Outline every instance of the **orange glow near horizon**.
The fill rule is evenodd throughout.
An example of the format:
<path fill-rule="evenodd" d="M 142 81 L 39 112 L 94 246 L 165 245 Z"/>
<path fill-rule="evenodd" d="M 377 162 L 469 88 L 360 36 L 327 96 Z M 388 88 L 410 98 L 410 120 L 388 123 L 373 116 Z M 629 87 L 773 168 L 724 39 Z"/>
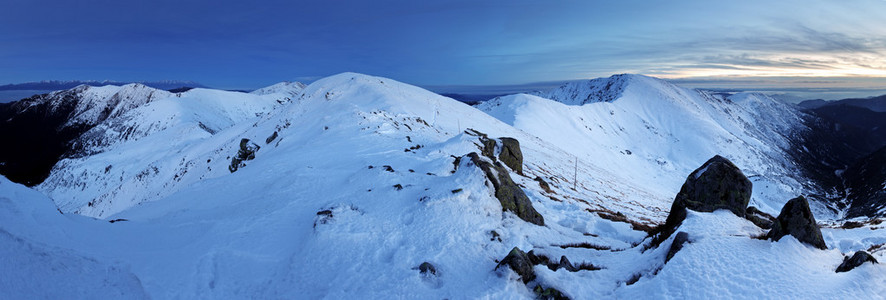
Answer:
<path fill-rule="evenodd" d="M 662 78 L 673 79 L 722 77 L 731 78 L 758 77 L 855 77 L 886 78 L 886 58 L 876 55 L 856 55 L 852 57 L 831 57 L 823 55 L 796 55 L 774 56 L 755 58 L 755 61 L 762 61 L 772 63 L 766 66 L 736 63 L 711 63 L 706 66 L 693 67 L 689 66 L 674 66 L 671 70 L 657 72 L 653 71 L 647 74 Z"/>

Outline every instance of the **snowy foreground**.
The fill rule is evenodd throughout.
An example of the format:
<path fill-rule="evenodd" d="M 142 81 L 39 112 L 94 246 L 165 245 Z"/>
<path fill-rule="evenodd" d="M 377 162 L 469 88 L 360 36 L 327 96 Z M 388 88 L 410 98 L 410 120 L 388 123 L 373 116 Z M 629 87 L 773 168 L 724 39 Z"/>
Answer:
<path fill-rule="evenodd" d="M 593 101 L 553 101 L 564 95 L 508 96 L 477 108 L 389 79 L 346 73 L 322 79 L 309 85 L 283 84 L 247 94 L 199 89 L 128 107 L 90 131 L 88 155 L 59 161 L 48 180 L 34 190 L 0 178 L 0 298 L 19 299 L 185 298 L 308 299 L 535 298 L 534 286 L 553 287 L 572 299 L 751 298 L 874 299 L 886 296 L 886 265 L 867 263 L 847 273 L 834 273 L 844 256 L 864 249 L 886 262 L 886 223 L 842 230 L 822 203 L 813 205 L 829 250 L 820 250 L 787 236 L 776 243 L 758 238 L 766 231 L 727 211 L 691 212 L 679 230 L 690 233 L 690 242 L 665 265 L 671 238 L 658 247 L 644 250 L 650 241 L 641 227 L 663 223 L 674 196 L 690 172 L 716 153 L 730 158 L 755 182 L 751 204 L 774 215 L 788 199 L 810 190 L 784 159 L 784 136 L 771 133 L 800 127 L 794 111 L 761 95 L 741 94 L 726 102 L 638 75 L 627 79 L 611 98 Z M 483 171 L 461 157 L 481 150 L 482 141 L 468 127 L 491 137 L 513 137 L 519 141 L 523 157 L 522 172 L 508 171 L 544 219 L 544 227 L 530 223 L 503 209 Z M 495 266 L 515 247 L 555 259 L 565 255 L 574 265 L 594 265 L 598 270 L 567 271 L 535 265 L 536 280 L 525 285 L 512 270 Z M 232 173 L 229 169 L 244 137 L 259 149 Z M 419 272 L 424 261 L 435 266 L 435 274 Z M 619 212 L 636 223 L 610 221 Z M 549 191 L 539 185 L 536 176 L 551 185 Z"/>

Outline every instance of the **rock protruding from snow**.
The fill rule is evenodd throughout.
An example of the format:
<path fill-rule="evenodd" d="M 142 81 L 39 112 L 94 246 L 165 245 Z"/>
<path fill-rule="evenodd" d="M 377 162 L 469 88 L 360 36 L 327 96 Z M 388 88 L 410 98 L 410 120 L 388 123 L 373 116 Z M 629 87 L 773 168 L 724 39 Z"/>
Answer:
<path fill-rule="evenodd" d="M 835 272 L 847 272 L 865 263 L 865 262 L 878 263 L 876 259 L 868 253 L 864 251 L 857 251 L 851 258 L 847 257 L 844 257 L 844 261 L 839 265 Z"/>
<path fill-rule="evenodd" d="M 680 191 L 675 198 L 664 226 L 661 231 L 660 241 L 668 237 L 686 217 L 686 209 L 702 212 L 712 212 L 719 209 L 726 209 L 741 217 L 745 216 L 745 212 L 752 193 L 752 184 L 739 168 L 727 159 L 719 155 L 715 155 L 688 176 Z"/>
<path fill-rule="evenodd" d="M 775 220 L 773 216 L 761 211 L 753 206 L 749 206 L 746 210 L 745 218 L 747 219 L 759 227 L 763 229 L 770 229 Z"/>
<path fill-rule="evenodd" d="M 820 249 L 828 249 L 825 243 L 820 230 L 811 211 L 807 200 L 802 196 L 790 200 L 786 203 L 777 217 L 768 235 L 769 238 L 775 241 L 779 240 L 784 236 L 789 234 L 793 236 L 801 242 L 809 244 Z"/>
<path fill-rule="evenodd" d="M 432 264 L 428 262 L 423 262 L 419 267 L 420 274 L 422 274 L 426 276 L 436 275 L 437 271 L 436 272 L 436 267 Z"/>
<path fill-rule="evenodd" d="M 739 216 L 744 216 L 752 192 L 752 184 L 737 166 L 723 156 L 715 155 L 689 176 L 676 197 L 675 202 L 681 202 L 686 208 L 701 212 L 712 212 L 718 209 L 727 209 Z"/>
<path fill-rule="evenodd" d="M 522 174 L 523 155 L 520 146 L 519 141 L 513 138 L 505 137 L 498 139 L 502 142 L 502 147 L 501 151 L 498 156 L 499 160 L 507 166 L 519 174 Z"/>
<path fill-rule="evenodd" d="M 255 143 L 250 141 L 249 139 L 243 138 L 240 142 L 240 148 L 236 156 L 232 158 L 231 163 L 228 170 L 232 173 L 236 172 L 238 169 L 245 166 L 245 161 L 251 160 L 255 158 L 255 152 L 260 149 L 260 146 Z"/>
<path fill-rule="evenodd" d="M 512 170 L 522 175 L 523 156 L 520 148 L 520 144 L 518 140 L 510 137 L 502 137 L 498 139 L 491 139 L 485 134 L 470 128 L 468 128 L 465 133 L 478 137 L 481 144 L 481 154 L 493 160 L 498 159 Z M 499 141 L 501 144 L 501 149 L 497 147 Z M 496 156 L 496 151 L 499 154 Z"/>
<path fill-rule="evenodd" d="M 504 211 L 510 211 L 517 215 L 520 219 L 537 225 L 544 226 L 544 219 L 542 215 L 536 211 L 531 202 L 524 192 L 511 178 L 507 169 L 505 169 L 501 163 L 488 160 L 473 152 L 467 155 L 473 164 L 479 167 L 485 173 L 495 190 L 495 196 L 500 202 Z"/>
<path fill-rule="evenodd" d="M 665 262 L 667 262 L 678 252 L 682 249 L 684 244 L 690 242 L 688 233 L 682 231 L 677 233 L 666 256 Z"/>
<path fill-rule="evenodd" d="M 528 255 L 517 247 L 514 247 L 508 254 L 495 268 L 497 270 L 504 267 L 509 267 L 517 273 L 525 284 L 535 279 L 536 275 L 533 269 L 534 264 L 533 264 Z"/>

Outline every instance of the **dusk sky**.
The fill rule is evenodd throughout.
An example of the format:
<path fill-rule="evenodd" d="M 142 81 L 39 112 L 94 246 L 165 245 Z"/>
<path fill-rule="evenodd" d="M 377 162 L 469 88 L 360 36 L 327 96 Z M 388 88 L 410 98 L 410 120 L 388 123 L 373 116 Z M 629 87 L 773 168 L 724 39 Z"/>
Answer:
<path fill-rule="evenodd" d="M 2 0 L 0 15 L 0 84 L 45 80 L 193 80 L 212 87 L 250 89 L 286 80 L 307 81 L 350 70 L 424 86 L 515 84 L 600 77 L 618 73 L 637 73 L 711 86 L 757 84 L 784 87 L 833 87 L 866 89 L 886 86 L 886 0 L 806 1 L 340 1 L 94 1 Z"/>

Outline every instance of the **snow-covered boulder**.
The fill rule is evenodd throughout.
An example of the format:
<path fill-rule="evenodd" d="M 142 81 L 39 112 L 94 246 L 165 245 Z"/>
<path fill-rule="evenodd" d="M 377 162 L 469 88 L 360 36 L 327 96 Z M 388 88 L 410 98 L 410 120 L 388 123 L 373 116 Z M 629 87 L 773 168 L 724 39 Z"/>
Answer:
<path fill-rule="evenodd" d="M 784 236 L 789 234 L 793 236 L 801 242 L 809 244 L 820 249 L 828 249 L 822 236 L 821 232 L 809 207 L 809 205 L 805 197 L 800 196 L 788 201 L 782 209 L 772 226 L 772 228 L 767 236 L 776 242 Z"/>
<path fill-rule="evenodd" d="M 727 159 L 718 155 L 716 155 L 690 174 L 676 196 L 662 231 L 663 235 L 659 238 L 667 238 L 686 217 L 686 209 L 702 212 L 712 212 L 719 209 L 726 209 L 743 218 L 752 192 L 752 184 L 739 168 Z"/>

